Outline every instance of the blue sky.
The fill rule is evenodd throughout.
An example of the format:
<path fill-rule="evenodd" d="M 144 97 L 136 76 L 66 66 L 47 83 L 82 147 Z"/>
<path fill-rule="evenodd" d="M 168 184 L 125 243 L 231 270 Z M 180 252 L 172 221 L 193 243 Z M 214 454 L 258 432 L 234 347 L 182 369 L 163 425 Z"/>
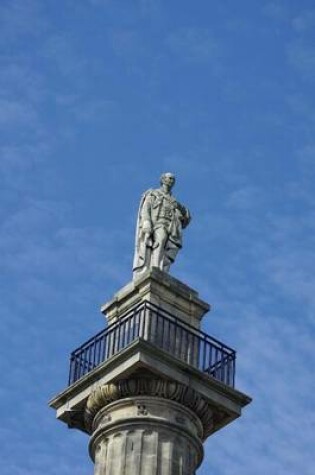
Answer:
<path fill-rule="evenodd" d="M 213 312 L 204 318 L 203 329 L 238 350 L 237 387 L 255 398 L 243 417 L 208 440 L 200 475 L 264 475 L 313 474 L 314 383 L 315 237 L 315 141 L 314 137 L 315 9 L 313 0 L 286 1 L 184 0 L 2 0 L 0 6 L 1 53 L 0 96 L 0 281 L 2 353 L 0 361 L 3 382 L 1 386 L 0 467 L 1 475 L 84 475 L 94 473 L 87 452 L 88 437 L 57 422 L 46 401 L 66 386 L 69 353 L 105 325 L 98 308 L 130 280 L 135 220 L 139 199 L 145 189 L 156 186 L 161 172 L 172 171 L 178 176 L 174 195 L 189 207 L 194 218 L 185 233 L 184 247 L 170 273 L 198 290 L 202 298 L 213 304 Z"/>

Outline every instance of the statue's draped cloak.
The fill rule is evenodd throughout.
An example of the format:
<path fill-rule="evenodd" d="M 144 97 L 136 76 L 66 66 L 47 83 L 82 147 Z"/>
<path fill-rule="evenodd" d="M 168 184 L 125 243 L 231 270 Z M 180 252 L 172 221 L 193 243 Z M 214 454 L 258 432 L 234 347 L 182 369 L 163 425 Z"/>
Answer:
<path fill-rule="evenodd" d="M 186 226 L 190 219 L 189 211 L 183 206 L 178 203 L 175 198 L 170 195 L 166 195 L 159 189 L 155 190 L 149 189 L 141 197 L 137 220 L 135 242 L 135 251 L 133 269 L 135 272 L 139 272 L 145 268 L 150 267 L 150 259 L 152 248 L 156 245 L 151 238 L 147 242 L 143 228 L 148 221 L 152 232 L 162 226 L 167 229 L 168 237 L 165 247 L 165 253 L 164 260 L 166 266 L 173 262 L 179 249 L 182 247 L 182 228 Z M 159 220 L 160 213 L 164 198 L 168 201 L 172 211 L 170 222 L 166 224 Z"/>

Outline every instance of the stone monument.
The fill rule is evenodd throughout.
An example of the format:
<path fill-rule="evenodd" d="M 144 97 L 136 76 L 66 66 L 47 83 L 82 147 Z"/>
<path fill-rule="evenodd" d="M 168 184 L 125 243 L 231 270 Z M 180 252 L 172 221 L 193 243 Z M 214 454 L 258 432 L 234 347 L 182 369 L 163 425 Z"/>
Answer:
<path fill-rule="evenodd" d="M 190 212 L 170 194 L 176 179 L 172 173 L 164 173 L 161 178 L 161 189 L 147 191 L 142 197 L 137 221 L 136 242 L 132 281 L 117 292 L 101 309 L 107 320 L 107 327 L 71 353 L 68 387 L 51 400 L 50 406 L 56 410 L 58 419 L 90 436 L 89 451 L 95 466 L 95 475 L 193 475 L 203 460 L 203 443 L 209 436 L 241 415 L 241 409 L 251 401 L 250 397 L 235 389 L 235 350 L 200 330 L 201 319 L 211 307 L 200 298 L 197 292 L 167 273 L 182 244 L 182 231 L 190 222 Z"/>

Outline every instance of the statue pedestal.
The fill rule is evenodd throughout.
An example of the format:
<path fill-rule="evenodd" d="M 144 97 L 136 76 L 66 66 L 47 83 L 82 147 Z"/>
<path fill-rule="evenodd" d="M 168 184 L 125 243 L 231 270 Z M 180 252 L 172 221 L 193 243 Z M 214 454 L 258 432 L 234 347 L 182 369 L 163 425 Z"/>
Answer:
<path fill-rule="evenodd" d="M 194 327 L 199 329 L 202 317 L 210 310 L 210 305 L 199 298 L 197 291 L 191 288 L 169 275 L 161 271 L 157 268 L 153 268 L 136 278 L 116 293 L 113 298 L 102 306 L 101 311 L 106 317 L 109 325 L 114 322 L 127 312 L 131 308 L 140 303 L 146 301 L 155 305 L 165 312 L 169 312 L 174 317 Z"/>
<path fill-rule="evenodd" d="M 107 329 L 90 340 L 71 355 L 71 385 L 49 403 L 57 412 L 58 419 L 90 435 L 90 454 L 95 463 L 95 475 L 193 475 L 203 459 L 202 443 L 213 433 L 228 424 L 241 415 L 241 409 L 252 400 L 234 388 L 235 352 L 199 330 L 201 317 L 210 309 L 208 304 L 199 299 L 197 292 L 161 271 L 153 269 L 120 290 L 102 309 L 108 320 L 109 325 Z"/>

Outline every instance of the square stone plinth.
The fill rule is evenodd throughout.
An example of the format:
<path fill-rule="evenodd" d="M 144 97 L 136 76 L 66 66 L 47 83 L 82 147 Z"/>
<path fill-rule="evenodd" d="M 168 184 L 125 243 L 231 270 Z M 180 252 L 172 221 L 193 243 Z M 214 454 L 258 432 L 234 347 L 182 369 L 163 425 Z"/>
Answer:
<path fill-rule="evenodd" d="M 168 274 L 164 273 L 155 267 L 133 280 L 116 293 L 113 298 L 102 306 L 101 311 L 106 316 L 109 325 L 114 322 L 136 305 L 144 301 L 147 301 L 157 306 L 164 311 L 169 312 L 175 317 L 191 325 L 196 328 L 200 328 L 200 322 L 202 318 L 210 309 L 210 305 L 199 298 L 198 292 Z"/>

